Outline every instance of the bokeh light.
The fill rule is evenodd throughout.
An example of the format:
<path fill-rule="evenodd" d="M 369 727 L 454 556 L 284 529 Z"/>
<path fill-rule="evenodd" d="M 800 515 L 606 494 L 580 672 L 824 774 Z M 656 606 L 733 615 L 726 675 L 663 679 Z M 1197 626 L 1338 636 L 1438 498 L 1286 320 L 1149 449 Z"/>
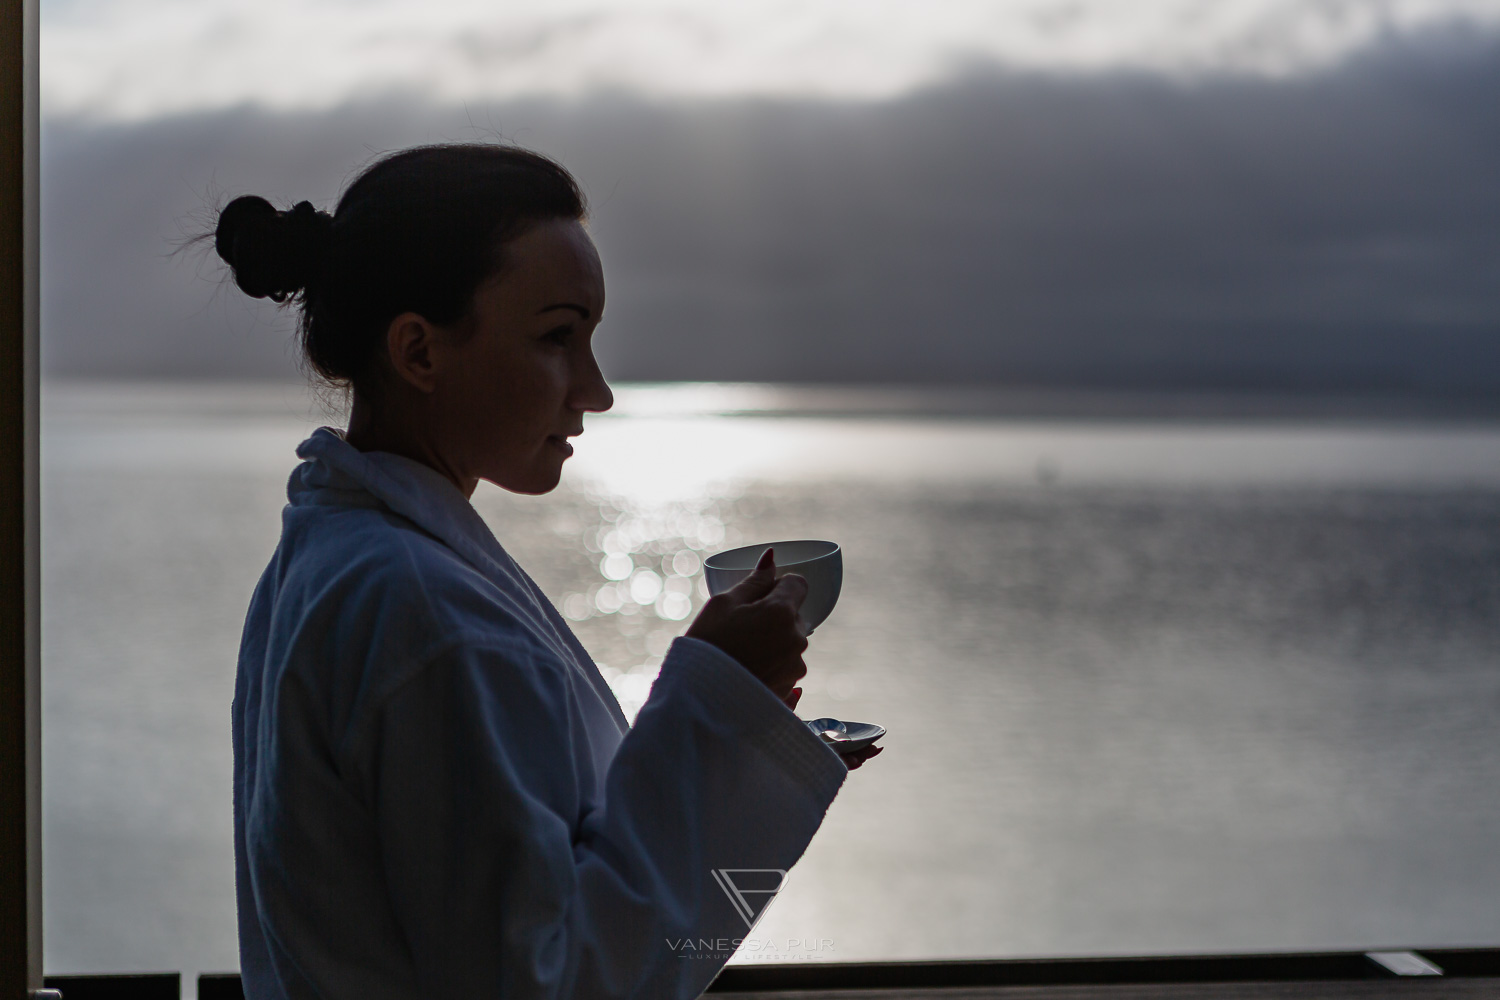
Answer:
<path fill-rule="evenodd" d="M 612 647 L 628 650 L 631 660 L 600 668 L 630 720 L 639 711 L 671 643 L 709 596 L 701 567 L 704 554 L 740 542 L 740 531 L 730 522 L 745 512 L 732 510 L 743 490 L 733 479 L 693 482 L 693 488 L 673 498 L 663 498 L 661 486 L 628 476 L 624 483 L 645 485 L 632 493 L 620 489 L 621 479 L 570 474 L 566 485 L 594 514 L 592 521 L 569 518 L 562 528 L 563 538 L 574 538 L 593 558 L 598 578 L 585 589 L 563 593 L 558 604 L 565 617 L 580 625 L 586 624 L 596 638 L 602 628 L 612 639 Z"/>

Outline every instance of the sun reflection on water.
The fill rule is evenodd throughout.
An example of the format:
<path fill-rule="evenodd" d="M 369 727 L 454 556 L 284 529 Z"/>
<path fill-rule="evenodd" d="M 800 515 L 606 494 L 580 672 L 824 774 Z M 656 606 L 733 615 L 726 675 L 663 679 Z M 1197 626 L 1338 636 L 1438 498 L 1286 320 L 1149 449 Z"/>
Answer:
<path fill-rule="evenodd" d="M 581 546 L 591 555 L 597 575 L 585 588 L 569 591 L 559 601 L 563 615 L 573 622 L 611 629 L 620 641 L 611 645 L 628 651 L 630 659 L 620 664 L 598 664 L 629 719 L 633 719 L 646 699 L 668 647 L 709 596 L 702 570 L 703 555 L 724 546 L 739 544 L 741 532 L 734 526 L 736 501 L 742 496 L 742 487 L 732 481 L 704 482 L 683 496 L 668 500 L 655 491 L 633 494 L 610 489 L 598 482 L 568 484 L 595 514 L 593 522 L 575 526 Z"/>
<path fill-rule="evenodd" d="M 756 506 L 769 489 L 847 486 L 858 493 L 904 490 L 917 483 L 937 496 L 954 489 L 1201 488 L 1215 489 L 1397 486 L 1404 489 L 1500 484 L 1500 436 L 1491 425 L 1442 428 L 1377 423 L 1345 426 L 1307 421 L 1286 426 L 1254 421 L 1030 419 L 974 415 L 892 419 L 822 411 L 816 418 L 778 407 L 776 392 L 761 386 L 633 386 L 621 392 L 621 413 L 591 417 L 563 476 L 578 515 L 557 537 L 586 551 L 588 558 L 561 589 L 560 609 L 604 654 L 601 669 L 631 719 L 644 701 L 668 644 L 701 607 L 708 594 L 701 574 L 704 555 L 747 542 L 737 524 L 759 534 Z M 809 678 L 807 693 L 839 702 L 857 699 L 865 684 L 858 673 L 834 671 Z"/>

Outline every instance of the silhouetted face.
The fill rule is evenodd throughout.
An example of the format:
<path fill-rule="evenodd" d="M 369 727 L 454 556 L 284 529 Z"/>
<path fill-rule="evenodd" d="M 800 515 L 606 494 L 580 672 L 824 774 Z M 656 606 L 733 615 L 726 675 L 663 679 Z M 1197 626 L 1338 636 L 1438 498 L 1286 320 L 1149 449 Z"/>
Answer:
<path fill-rule="evenodd" d="M 476 290 L 471 334 L 452 350 L 455 363 L 446 368 L 435 400 L 445 441 L 463 472 L 517 493 L 542 494 L 558 485 L 563 463 L 573 450 L 567 439 L 583 432 L 583 413 L 607 410 L 614 400 L 593 355 L 592 337 L 604 309 L 605 292 L 599 256 L 581 223 L 556 219 L 536 226 L 506 246 L 504 267 Z"/>

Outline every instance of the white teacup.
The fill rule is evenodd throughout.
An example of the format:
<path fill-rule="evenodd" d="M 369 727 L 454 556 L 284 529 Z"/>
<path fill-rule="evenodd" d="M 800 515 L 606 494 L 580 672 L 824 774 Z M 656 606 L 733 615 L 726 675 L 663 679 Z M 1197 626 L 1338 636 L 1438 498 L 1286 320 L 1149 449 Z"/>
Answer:
<path fill-rule="evenodd" d="M 715 554 L 704 560 L 705 577 L 710 593 L 716 595 L 727 591 L 751 573 L 767 548 L 773 549 L 777 578 L 789 572 L 805 577 L 809 591 L 800 609 L 809 634 L 828 617 L 838 600 L 842 581 L 842 559 L 840 547 L 836 543 L 819 540 L 793 540 L 744 546 Z"/>

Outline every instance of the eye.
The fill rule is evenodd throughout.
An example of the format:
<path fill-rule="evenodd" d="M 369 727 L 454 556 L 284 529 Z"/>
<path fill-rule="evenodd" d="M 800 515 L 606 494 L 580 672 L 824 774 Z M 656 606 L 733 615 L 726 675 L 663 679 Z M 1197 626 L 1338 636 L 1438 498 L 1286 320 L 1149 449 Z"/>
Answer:
<path fill-rule="evenodd" d="M 560 326 L 550 330 L 542 338 L 545 342 L 556 344 L 560 346 L 566 345 L 573 332 L 572 327 L 566 326 Z"/>

